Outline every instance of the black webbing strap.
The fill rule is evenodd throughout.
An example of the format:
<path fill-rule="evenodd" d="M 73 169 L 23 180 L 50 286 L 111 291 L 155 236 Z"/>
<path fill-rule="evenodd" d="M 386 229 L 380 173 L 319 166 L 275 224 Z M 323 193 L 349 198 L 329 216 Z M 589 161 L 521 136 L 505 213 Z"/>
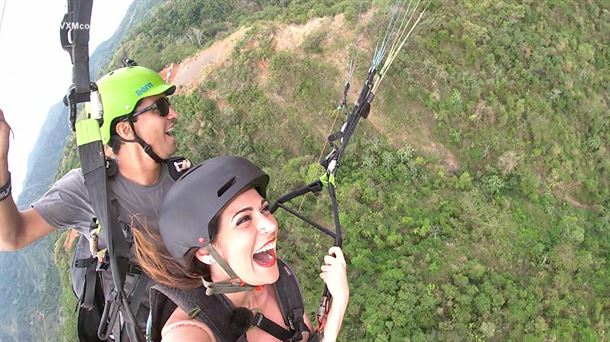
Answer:
<path fill-rule="evenodd" d="M 323 337 L 324 336 L 323 331 L 314 331 L 314 333 L 310 335 L 310 336 L 307 341 L 310 342 L 318 342 L 322 341 Z"/>
<path fill-rule="evenodd" d="M 286 342 L 301 341 L 303 332 L 308 332 L 310 331 L 304 321 L 304 308 L 300 283 L 292 270 L 287 264 L 278 259 L 278 266 L 280 269 L 280 276 L 274 285 L 280 308 L 284 322 L 291 329 L 289 330 L 268 319 L 261 312 L 256 312 L 251 322 L 251 324 L 265 331 L 275 337 Z"/>
<path fill-rule="evenodd" d="M 67 0 L 68 11 L 61 22 L 60 37 L 63 48 L 69 52 L 73 66 L 73 84 L 64 102 L 70 107 L 70 118 L 72 126 L 75 130 L 82 171 L 92 207 L 107 238 L 109 260 L 115 289 L 112 292 L 112 308 L 108 308 L 108 300 L 104 309 L 106 314 L 110 311 L 109 320 L 102 321 L 98 332 L 99 338 L 103 340 L 107 339 L 117 316 L 116 313 L 119 309 L 126 324 L 128 336 L 132 342 L 145 340 L 143 334 L 138 330 L 136 322 L 124 292 L 125 279 L 131 254 L 129 246 L 122 233 L 114 207 L 109 201 L 109 192 L 108 188 L 103 145 L 100 131 L 101 117 L 97 118 L 81 117 L 77 118 L 77 104 L 90 101 L 92 91 L 98 92 L 95 84 L 90 83 L 88 46 L 90 22 L 93 0 Z M 101 113 L 100 108 L 94 108 L 93 113 Z"/>
<path fill-rule="evenodd" d="M 285 322 L 292 331 L 289 339 L 293 341 L 301 341 L 303 332 L 309 332 L 310 330 L 303 318 L 305 313 L 304 308 L 300 283 L 292 270 L 287 264 L 278 259 L 278 267 L 280 267 L 280 279 L 275 284 L 275 288 L 278 300 L 280 301 L 280 308 Z"/>
<path fill-rule="evenodd" d="M 93 3 L 93 0 L 67 0 L 67 12 L 64 17 L 60 26 L 60 40 L 62 46 L 70 55 L 73 66 L 73 79 L 75 95 L 75 103 L 89 102 L 90 88 L 89 61 L 89 49 L 88 51 L 90 21 Z"/>
<path fill-rule="evenodd" d="M 239 341 L 241 334 L 233 331 L 230 322 L 232 310 L 234 309 L 231 303 L 225 296 L 219 295 L 209 296 L 205 294 L 205 287 L 200 287 L 190 290 L 182 290 L 158 284 L 151 288 L 150 293 L 151 317 L 149 321 L 151 333 L 150 334 L 150 340 L 157 342 L 161 340 L 161 331 L 168 319 L 171 315 L 176 305 L 189 314 L 190 317 L 195 318 L 204 323 L 208 326 L 216 337 L 218 341 Z"/>
<path fill-rule="evenodd" d="M 205 288 L 199 287 L 192 290 L 182 290 L 158 284 L 151 288 L 150 294 L 151 316 L 149 320 L 150 340 L 156 342 L 160 340 L 160 331 L 177 306 L 208 326 L 219 341 L 240 341 L 245 340 L 245 334 L 241 331 L 235 331 L 230 323 L 235 309 L 229 300 L 224 295 L 215 295 L 209 296 L 205 294 Z M 253 313 L 250 319 L 250 324 L 256 326 L 283 341 L 302 341 L 302 332 L 310 330 L 305 324 L 302 297 L 298 281 L 291 269 L 282 261 L 278 259 L 278 265 L 280 269 L 280 279 L 274 284 L 284 322 L 289 326 L 289 330 L 263 316 L 263 313 Z M 297 291 L 289 294 L 285 291 Z"/>
<path fill-rule="evenodd" d="M 286 329 L 265 317 L 261 312 L 256 312 L 251 322 L 252 325 L 257 327 L 277 338 L 283 341 L 292 341 L 294 333 Z"/>
<path fill-rule="evenodd" d="M 130 304 L 131 310 L 136 316 L 143 300 L 148 300 L 148 295 L 147 290 L 150 282 L 150 278 L 143 273 L 135 274 L 133 275 L 135 284 L 131 292 L 128 297 Z"/>
<path fill-rule="evenodd" d="M 125 141 L 130 142 L 135 142 L 139 144 L 143 149 L 146 154 L 150 157 L 157 163 L 162 164 L 168 160 L 160 157 L 155 153 L 151 145 L 149 144 L 137 135 L 135 127 L 134 116 L 129 114 L 128 118 L 128 122 L 135 136 L 133 140 L 122 139 Z"/>
<path fill-rule="evenodd" d="M 97 262 L 97 258 L 93 257 L 91 257 L 89 258 L 75 259 L 74 263 L 74 267 L 81 268 L 85 268 L 92 264 L 96 264 Z"/>
<path fill-rule="evenodd" d="M 81 307 L 87 310 L 91 310 L 95 305 L 94 298 L 95 300 L 95 292 L 97 280 L 97 258 L 91 257 L 92 258 L 78 259 L 75 260 L 74 267 L 81 268 L 86 268 L 85 277 L 84 287 L 84 291 L 82 295 L 79 299 L 79 303 Z"/>

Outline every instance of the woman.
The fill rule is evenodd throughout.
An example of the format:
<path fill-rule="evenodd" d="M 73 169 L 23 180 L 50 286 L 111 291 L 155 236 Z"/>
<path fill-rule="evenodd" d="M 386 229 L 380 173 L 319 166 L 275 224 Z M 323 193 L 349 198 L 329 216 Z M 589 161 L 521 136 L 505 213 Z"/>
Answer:
<path fill-rule="evenodd" d="M 278 232 L 277 222 L 269 210 L 269 204 L 265 197 L 269 177 L 257 167 L 244 158 L 226 156 L 211 159 L 195 167 L 178 180 L 165 197 L 160 214 L 160 232 L 163 244 L 157 243 L 154 256 L 141 251 L 139 260 L 143 268 L 159 285 L 151 293 L 151 335 L 153 340 L 176 341 L 214 341 L 237 340 L 261 341 L 282 340 L 308 340 L 313 329 L 303 310 L 299 284 L 289 267 L 276 257 L 276 247 Z M 349 298 L 345 259 L 340 248 L 334 246 L 325 257 L 320 275 L 328 287 L 333 299 L 323 333 L 323 341 L 334 341 L 338 335 Z"/>

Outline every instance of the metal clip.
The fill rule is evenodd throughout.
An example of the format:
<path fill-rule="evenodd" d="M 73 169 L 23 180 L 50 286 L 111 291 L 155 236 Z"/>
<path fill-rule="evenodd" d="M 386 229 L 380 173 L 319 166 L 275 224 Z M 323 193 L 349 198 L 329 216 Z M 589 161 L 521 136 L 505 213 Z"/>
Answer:
<path fill-rule="evenodd" d="M 90 235 L 89 244 L 90 251 L 92 256 L 96 256 L 98 252 L 98 245 L 100 228 L 99 227 L 91 231 Z"/>
<path fill-rule="evenodd" d="M 183 171 L 188 169 L 191 167 L 191 163 L 189 159 L 185 159 L 181 161 L 176 161 L 173 163 L 175 168 L 177 172 L 183 172 Z"/>

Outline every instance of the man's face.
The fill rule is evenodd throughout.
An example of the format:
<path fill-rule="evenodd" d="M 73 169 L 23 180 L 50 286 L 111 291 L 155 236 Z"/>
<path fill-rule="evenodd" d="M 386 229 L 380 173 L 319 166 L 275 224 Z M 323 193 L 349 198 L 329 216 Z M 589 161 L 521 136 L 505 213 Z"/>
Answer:
<path fill-rule="evenodd" d="M 162 159 L 170 158 L 176 150 L 176 143 L 173 134 L 173 130 L 177 120 L 178 115 L 168 102 L 162 103 L 167 100 L 164 94 L 144 98 L 134 112 L 134 125 L 137 135 L 150 145 L 155 153 Z M 163 116 L 166 111 L 167 115 Z"/>

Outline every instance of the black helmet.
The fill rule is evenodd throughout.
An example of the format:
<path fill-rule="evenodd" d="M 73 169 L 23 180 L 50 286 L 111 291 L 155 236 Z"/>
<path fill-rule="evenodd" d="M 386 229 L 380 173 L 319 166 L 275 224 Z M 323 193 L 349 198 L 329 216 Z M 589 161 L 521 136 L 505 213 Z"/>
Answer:
<path fill-rule="evenodd" d="M 216 222 L 221 211 L 237 196 L 248 189 L 255 188 L 261 196 L 265 197 L 269 176 L 256 166 L 245 158 L 234 156 L 222 156 L 207 160 L 191 169 L 178 180 L 167 193 L 161 206 L 159 226 L 161 236 L 170 254 L 184 264 L 183 257 L 187 251 L 193 247 L 203 247 L 208 245 L 213 237 L 217 232 Z"/>

